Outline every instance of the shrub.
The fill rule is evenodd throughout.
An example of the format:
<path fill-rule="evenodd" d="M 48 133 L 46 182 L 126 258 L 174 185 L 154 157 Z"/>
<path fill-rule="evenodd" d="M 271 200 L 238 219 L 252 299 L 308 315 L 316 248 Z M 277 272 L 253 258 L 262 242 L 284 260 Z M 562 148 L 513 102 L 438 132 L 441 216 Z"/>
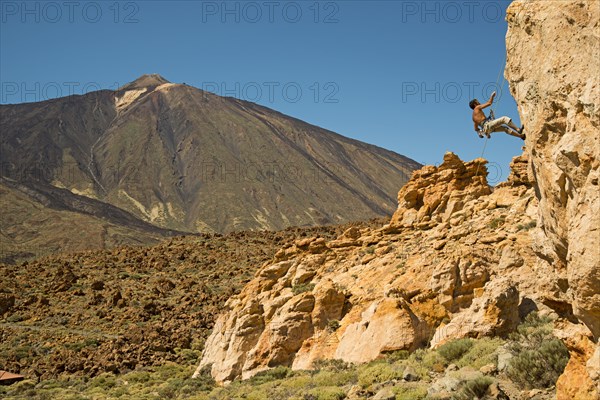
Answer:
<path fill-rule="evenodd" d="M 396 395 L 396 399 L 405 400 L 422 400 L 426 398 L 428 394 L 426 387 L 422 386 L 411 387 L 409 386 L 400 386 L 395 389 Z"/>
<path fill-rule="evenodd" d="M 201 358 L 202 353 L 199 351 L 191 349 L 176 349 L 176 354 L 188 365 L 196 365 L 197 361 Z"/>
<path fill-rule="evenodd" d="M 292 376 L 293 373 L 290 368 L 279 366 L 278 367 L 264 371 L 259 372 L 248 380 L 248 384 L 255 386 L 274 381 L 283 379 L 287 377 Z"/>
<path fill-rule="evenodd" d="M 160 398 L 175 398 L 176 396 L 176 388 L 172 387 L 171 385 L 167 385 L 158 389 L 158 393 Z"/>
<path fill-rule="evenodd" d="M 532 312 L 526 316 L 525 320 L 518 326 L 516 331 L 508 336 L 514 343 L 521 343 L 521 345 L 528 345 L 535 349 L 548 335 L 551 335 L 552 329 L 552 319 L 546 316 L 541 316 L 536 312 Z"/>
<path fill-rule="evenodd" d="M 17 313 L 11 315 L 5 320 L 9 323 L 13 323 L 20 322 L 24 320 L 24 317 L 21 315 Z"/>
<path fill-rule="evenodd" d="M 564 370 L 569 359 L 569 352 L 563 343 L 552 335 L 552 320 L 547 317 L 541 317 L 536 313 L 530 313 L 522 324 L 517 327 L 517 331 L 511 334 L 508 348 L 514 355 L 509 362 L 507 374 L 515 383 L 525 388 L 545 388 L 553 386 Z"/>
<path fill-rule="evenodd" d="M 342 388 L 330 386 L 331 387 L 320 387 L 311 389 L 308 393 L 304 398 L 306 399 L 323 400 L 342 400 L 346 398 L 346 393 Z"/>
<path fill-rule="evenodd" d="M 504 344 L 503 340 L 496 338 L 482 338 L 473 342 L 473 346 L 463 355 L 457 363 L 458 367 L 470 366 L 476 369 L 478 369 L 487 364 L 497 364 L 497 357 L 496 350 Z"/>
<path fill-rule="evenodd" d="M 111 396 L 113 396 L 119 398 L 125 396 L 127 397 L 125 398 L 130 398 L 130 394 L 127 386 L 121 386 L 111 391 Z M 80 399 L 85 399 L 85 397 L 81 397 Z"/>
<path fill-rule="evenodd" d="M 352 368 L 352 364 L 346 362 L 340 359 L 319 359 L 314 362 L 313 365 L 316 370 L 324 370 L 337 372 L 344 371 L 348 370 Z"/>
<path fill-rule="evenodd" d="M 92 387 L 96 387 L 101 388 L 105 390 L 112 388 L 116 385 L 116 378 L 113 374 L 107 373 L 103 373 L 94 378 L 90 383 L 91 388 Z"/>
<path fill-rule="evenodd" d="M 537 225 L 536 221 L 531 221 L 524 224 L 519 224 L 517 225 L 517 229 L 518 231 L 523 230 L 529 230 L 537 226 Z"/>
<path fill-rule="evenodd" d="M 462 382 L 457 393 L 455 394 L 454 398 L 457 400 L 471 400 L 475 398 L 482 398 L 485 394 L 488 388 L 493 381 L 490 377 L 479 377 L 474 379 Z"/>
<path fill-rule="evenodd" d="M 353 371 L 321 371 L 314 375 L 312 381 L 315 386 L 342 386 L 353 383 L 357 382 L 357 374 Z"/>
<path fill-rule="evenodd" d="M 410 356 L 410 353 L 406 350 L 398 350 L 386 354 L 386 360 L 390 363 L 394 363 L 398 361 L 405 360 Z"/>
<path fill-rule="evenodd" d="M 538 349 L 530 350 L 524 350 L 512 358 L 509 362 L 507 373 L 510 378 L 522 387 L 531 388 L 545 388 L 553 386 L 564 370 L 569 359 L 569 352 L 563 343 L 558 339 L 553 339 L 546 342 L 542 343 Z"/>
<path fill-rule="evenodd" d="M 332 320 L 328 321 L 327 326 L 327 330 L 331 332 L 335 332 L 340 327 L 340 323 L 339 321 L 334 319 L 335 320 Z"/>
<path fill-rule="evenodd" d="M 99 346 L 99 341 L 96 339 L 87 339 L 82 342 L 73 343 L 69 343 L 65 344 L 66 348 L 75 352 L 79 352 L 83 349 L 87 347 L 90 347 L 95 348 Z"/>
<path fill-rule="evenodd" d="M 459 339 L 447 343 L 439 347 L 437 350 L 440 355 L 445 358 L 447 362 L 451 362 L 459 359 L 473 347 L 473 340 L 469 339 Z"/>
<path fill-rule="evenodd" d="M 171 362 L 166 362 L 166 363 L 155 368 L 153 374 L 156 379 L 164 381 L 175 378 L 185 378 L 189 377 L 190 373 L 190 369 L 188 366 L 184 366 Z"/>
<path fill-rule="evenodd" d="M 261 388 L 257 388 L 249 392 L 246 397 L 249 400 L 261 400 L 268 399 L 269 395 L 266 389 Z"/>
<path fill-rule="evenodd" d="M 18 360 L 27 359 L 28 359 L 30 354 L 33 350 L 31 346 L 29 345 L 23 345 L 25 346 L 20 346 L 15 348 L 13 352 L 14 357 Z"/>
<path fill-rule="evenodd" d="M 127 381 L 134 383 L 145 383 L 149 381 L 150 381 L 151 377 L 150 373 L 146 371 L 136 371 L 129 373 L 126 377 Z"/>
<path fill-rule="evenodd" d="M 196 377 L 197 378 L 189 379 L 185 382 L 187 383 L 186 387 L 193 388 L 198 391 L 206 391 L 216 386 L 216 384 L 211 374 L 212 364 L 210 364 L 205 366 L 201 369 Z"/>
<path fill-rule="evenodd" d="M 297 295 L 305 292 L 309 292 L 313 290 L 315 286 L 314 284 L 306 283 L 302 284 L 300 284 L 292 286 L 292 291 L 294 295 Z"/>
<path fill-rule="evenodd" d="M 393 379 L 400 379 L 402 371 L 396 366 L 383 362 L 376 362 L 361 368 L 358 373 L 358 384 L 365 388 L 375 383 L 379 383 L 389 381 Z"/>
<path fill-rule="evenodd" d="M 298 374 L 286 379 L 281 382 L 281 387 L 295 392 L 299 391 L 300 389 L 304 389 L 312 386 L 312 381 L 311 376 L 306 374 Z"/>
<path fill-rule="evenodd" d="M 488 223 L 488 227 L 491 229 L 496 229 L 501 226 L 504 225 L 506 217 L 505 216 L 501 216 L 497 218 L 495 218 Z"/>
<path fill-rule="evenodd" d="M 407 360 L 401 361 L 400 365 L 405 368 L 411 367 L 415 373 L 423 379 L 428 380 L 429 378 L 428 374 L 430 369 L 433 365 L 437 363 L 436 359 L 445 362 L 445 360 L 435 351 L 428 350 L 422 349 L 418 349 L 412 353 Z"/>

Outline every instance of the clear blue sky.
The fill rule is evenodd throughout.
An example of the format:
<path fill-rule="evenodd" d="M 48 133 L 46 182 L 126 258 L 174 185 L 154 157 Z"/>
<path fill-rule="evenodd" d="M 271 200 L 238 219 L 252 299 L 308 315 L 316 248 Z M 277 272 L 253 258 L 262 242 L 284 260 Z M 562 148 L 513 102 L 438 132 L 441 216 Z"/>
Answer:
<path fill-rule="evenodd" d="M 182 82 L 222 94 L 250 100 L 341 134 L 390 149 L 426 164 L 439 164 L 445 151 L 453 151 L 466 160 L 476 158 L 483 152 L 484 140 L 478 138 L 473 130 L 468 103 L 472 96 L 483 100 L 492 92 L 504 63 L 506 25 L 504 13 L 511 1 L 227 1 L 123 1 L 26 2 L 2 0 L 0 42 L 1 104 L 40 100 L 102 88 L 114 89 L 146 73 L 158 73 L 173 82 Z M 485 155 L 492 163 L 490 182 L 496 183 L 507 176 L 509 159 L 521 152 L 522 141 L 500 132 L 487 143 Z M 507 114 L 519 122 L 516 107 L 505 82 L 496 109 L 496 115 Z"/>

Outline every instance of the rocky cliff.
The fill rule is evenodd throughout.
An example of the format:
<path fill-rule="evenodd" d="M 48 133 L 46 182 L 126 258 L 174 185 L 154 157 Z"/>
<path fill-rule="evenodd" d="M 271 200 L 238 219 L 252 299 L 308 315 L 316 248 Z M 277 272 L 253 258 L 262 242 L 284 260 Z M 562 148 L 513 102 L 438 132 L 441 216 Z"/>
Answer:
<path fill-rule="evenodd" d="M 377 229 L 350 229 L 337 239 L 327 241 L 321 238 L 304 239 L 278 252 L 273 261 L 265 264 L 240 294 L 228 301 L 206 346 L 201 366 L 212 364 L 213 376 L 220 381 L 249 377 L 262 370 L 278 365 L 287 365 L 296 368 L 310 368 L 316 359 L 335 358 L 350 362 L 368 362 L 385 353 L 402 349 L 413 350 L 431 342 L 434 346 L 451 338 L 504 334 L 515 327 L 521 316 L 537 307 L 550 312 L 539 289 L 538 275 L 552 276 L 549 271 L 537 271 L 536 256 L 531 247 L 538 203 L 532 187 L 511 175 L 510 182 L 492 192 L 486 181 L 486 162 L 482 158 L 465 164 L 454 154 L 448 153 L 439 167 L 428 166 L 416 172 L 398 196 L 400 205 L 389 224 Z M 545 284 L 551 289 L 559 284 L 549 278 Z M 518 158 L 512 165 L 523 167 L 523 159 Z"/>
<path fill-rule="evenodd" d="M 424 345 L 436 346 L 453 338 L 507 335 L 531 310 L 556 317 L 556 335 L 562 338 L 572 354 L 568 366 L 557 384 L 558 399 L 597 399 L 600 350 L 597 345 L 600 316 L 598 167 L 600 160 L 598 136 L 599 7 L 597 2 L 576 2 L 514 1 L 507 13 L 509 23 L 507 76 L 527 130 L 524 154 L 513 159 L 509 180 L 493 189 L 487 185 L 485 159 L 465 163 L 449 152 L 439 167 L 427 166 L 416 172 L 398 194 L 398 207 L 389 224 L 378 229 L 349 230 L 333 241 L 319 238 L 304 239 L 279 251 L 271 262 L 266 263 L 238 296 L 229 299 L 206 345 L 200 367 L 212 364 L 212 375 L 220 382 L 249 377 L 262 370 L 283 364 L 297 369 L 310 368 L 315 360 L 333 358 L 351 362 L 365 362 L 399 349 L 413 350 Z"/>
<path fill-rule="evenodd" d="M 600 47 L 599 2 L 574 1 L 558 2 L 528 2 L 516 1 L 508 10 L 509 31 L 507 37 L 508 59 L 506 75 L 510 83 L 511 91 L 518 104 L 521 117 L 528 131 L 527 150 L 531 160 L 530 170 L 536 181 L 536 195 L 540 201 L 539 218 L 548 245 L 543 247 L 549 251 L 544 258 L 559 268 L 565 268 L 575 314 L 589 326 L 597 339 L 600 334 L 600 273 L 598 264 L 600 247 L 600 193 L 598 184 L 600 159 L 599 113 L 600 99 Z"/>
<path fill-rule="evenodd" d="M 510 84 L 511 92 L 517 102 L 522 120 L 527 128 L 526 148 L 530 159 L 529 170 L 535 180 L 536 196 L 539 201 L 538 218 L 542 231 L 535 241 L 538 254 L 537 265 L 551 265 L 554 273 L 561 276 L 563 289 L 555 301 L 563 303 L 560 307 L 573 313 L 576 319 L 587 326 L 579 340 L 572 336 L 566 342 L 571 350 L 572 357 L 567 369 L 582 378 L 586 375 L 585 363 L 600 364 L 600 349 L 587 339 L 589 331 L 596 344 L 600 335 L 600 191 L 599 183 L 600 149 L 599 125 L 600 121 L 600 4 L 596 1 L 514 1 L 508 9 L 507 64 L 505 74 Z M 557 384 L 567 398 L 577 398 L 583 381 L 564 379 Z"/>

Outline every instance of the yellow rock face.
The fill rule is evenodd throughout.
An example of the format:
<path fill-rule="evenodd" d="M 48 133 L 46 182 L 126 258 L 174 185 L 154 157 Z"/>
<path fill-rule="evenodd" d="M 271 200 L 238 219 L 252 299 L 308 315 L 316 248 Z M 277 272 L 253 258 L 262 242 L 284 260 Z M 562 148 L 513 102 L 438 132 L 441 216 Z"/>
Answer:
<path fill-rule="evenodd" d="M 600 334 L 600 212 L 599 168 L 600 164 L 600 47 L 600 8 L 597 1 L 518 1 L 513 2 L 506 13 L 509 29 L 507 36 L 507 66 L 505 74 L 510 84 L 511 92 L 517 102 L 522 121 L 526 127 L 526 151 L 530 158 L 529 171 L 534 176 L 536 195 L 539 201 L 538 221 L 543 229 L 534 241 L 544 256 L 539 258 L 538 265 L 550 264 L 556 273 L 562 271 L 568 283 L 564 302 L 571 305 L 574 314 L 591 332 L 589 340 L 597 345 Z M 584 351 L 566 341 L 571 353 L 571 359 L 563 375 L 557 384 L 557 396 L 561 399 L 598 398 L 600 362 L 592 362 L 590 369 L 586 365 L 594 351 Z"/>

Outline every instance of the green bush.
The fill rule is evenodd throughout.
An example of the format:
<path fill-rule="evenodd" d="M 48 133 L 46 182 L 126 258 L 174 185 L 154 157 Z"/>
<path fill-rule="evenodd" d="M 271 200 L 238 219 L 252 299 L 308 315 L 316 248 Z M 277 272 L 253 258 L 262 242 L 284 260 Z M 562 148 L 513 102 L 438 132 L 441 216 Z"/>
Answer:
<path fill-rule="evenodd" d="M 324 400 L 342 400 L 346 398 L 346 393 L 342 388 L 331 386 L 327 387 L 320 387 L 311 389 L 308 394 L 304 396 L 305 399 Z"/>
<path fill-rule="evenodd" d="M 9 323 L 13 323 L 20 322 L 24 320 L 24 317 L 21 315 L 17 313 L 11 315 L 5 320 Z"/>
<path fill-rule="evenodd" d="M 517 229 L 518 231 L 523 230 L 529 230 L 533 228 L 537 225 L 536 221 L 531 221 L 524 224 L 519 224 L 517 225 Z"/>
<path fill-rule="evenodd" d="M 569 359 L 569 352 L 563 343 L 552 335 L 552 320 L 547 317 L 541 317 L 536 313 L 530 313 L 522 324 L 517 327 L 517 331 L 510 335 L 509 349 L 514 355 L 509 362 L 507 374 L 512 380 L 524 388 L 545 388 L 553 386 L 564 370 Z"/>
<path fill-rule="evenodd" d="M 333 371 L 337 372 L 344 371 L 351 369 L 353 365 L 342 360 L 338 359 L 319 359 L 314 362 L 313 366 L 315 370 L 320 370 Z"/>
<path fill-rule="evenodd" d="M 289 368 L 280 366 L 275 368 L 260 372 L 255 375 L 248 380 L 248 384 L 255 386 L 274 381 L 283 379 L 293 375 L 293 371 Z"/>
<path fill-rule="evenodd" d="M 501 216 L 499 217 L 494 219 L 488 223 L 488 227 L 491 229 L 496 229 L 504 224 L 506 220 L 506 218 L 505 216 Z"/>
<path fill-rule="evenodd" d="M 459 400 L 469 400 L 482 398 L 485 394 L 488 388 L 493 381 L 490 377 L 480 377 L 468 381 L 462 382 L 457 393 L 454 395 L 454 399 Z"/>
<path fill-rule="evenodd" d="M 151 375 L 149 372 L 145 371 L 135 371 L 130 373 L 126 375 L 126 380 L 132 383 L 145 383 L 151 380 Z"/>
<path fill-rule="evenodd" d="M 399 350 L 397 351 L 391 352 L 386 354 L 386 360 L 390 363 L 395 363 L 395 362 L 407 359 L 410 355 L 410 353 L 406 350 Z"/>
<path fill-rule="evenodd" d="M 449 363 L 459 359 L 473 347 L 473 339 L 460 339 L 449 342 L 439 347 L 437 351 Z"/>
<path fill-rule="evenodd" d="M 293 376 L 286 379 L 281 382 L 281 387 L 290 391 L 297 392 L 302 389 L 305 389 L 312 386 L 312 380 L 311 376 L 305 373 L 302 374 L 298 373 Z"/>
<path fill-rule="evenodd" d="M 552 334 L 552 319 L 546 316 L 540 316 L 537 312 L 532 312 L 526 316 L 525 320 L 518 326 L 516 332 L 510 334 L 509 337 L 512 341 L 511 345 L 515 345 L 520 343 L 520 346 L 530 346 L 530 348 L 535 348 L 546 338 Z"/>
<path fill-rule="evenodd" d="M 191 365 L 196 365 L 198 360 L 201 358 L 202 352 L 197 350 L 189 349 L 176 349 L 176 354 L 180 356 L 180 358 L 184 360 L 186 364 Z"/>
<path fill-rule="evenodd" d="M 302 284 L 300 284 L 292 286 L 292 291 L 294 295 L 297 295 L 305 292 L 309 292 L 313 290 L 315 286 L 314 284 L 306 283 Z"/>
<path fill-rule="evenodd" d="M 547 388 L 553 386 L 564 370 L 569 359 L 569 352 L 563 343 L 558 339 L 553 339 L 541 344 L 539 348 L 534 350 L 525 350 L 514 356 L 509 362 L 507 373 L 510 378 L 522 387 L 531 388 Z"/>
<path fill-rule="evenodd" d="M 357 374 L 353 371 L 328 371 L 322 370 L 313 376 L 313 380 L 312 381 L 315 386 L 344 386 L 344 385 L 356 383 L 357 379 Z"/>
<path fill-rule="evenodd" d="M 358 382 L 364 389 L 375 383 L 379 383 L 401 378 L 402 370 L 398 366 L 389 364 L 385 362 L 376 362 L 360 368 L 358 374 Z"/>
<path fill-rule="evenodd" d="M 428 393 L 426 387 L 422 386 L 415 386 L 417 387 L 409 386 L 400 386 L 395 389 L 396 395 L 396 400 L 422 400 L 427 398 Z"/>
<path fill-rule="evenodd" d="M 245 397 L 249 400 L 264 400 L 269 398 L 269 394 L 266 389 L 261 388 L 257 388 L 249 392 Z"/>
<path fill-rule="evenodd" d="M 497 364 L 497 355 L 496 350 L 505 343 L 504 341 L 498 338 L 484 338 L 473 341 L 473 346 L 458 360 L 457 364 L 459 367 L 470 366 L 475 369 L 478 369 L 487 364 Z"/>
<path fill-rule="evenodd" d="M 421 380 L 430 381 L 429 373 L 433 371 L 439 373 L 444 372 L 447 362 L 437 351 L 421 349 L 418 349 L 405 360 L 399 361 L 397 364 L 404 368 L 411 368 L 416 375 L 420 376 Z"/>
<path fill-rule="evenodd" d="M 87 347 L 91 347 L 94 348 L 98 347 L 100 343 L 97 339 L 87 339 L 82 342 L 73 343 L 69 343 L 65 344 L 65 347 L 70 350 L 77 352 L 79 352 L 83 349 Z"/>
<path fill-rule="evenodd" d="M 186 386 L 183 391 L 185 392 L 191 388 L 197 391 L 207 391 L 216 386 L 216 383 L 213 378 L 211 374 L 212 364 L 204 366 L 200 371 L 196 378 L 186 380 Z"/>
<path fill-rule="evenodd" d="M 116 377 L 112 374 L 108 373 L 104 373 L 100 375 L 91 380 L 90 385 L 92 387 L 96 387 L 101 388 L 104 390 L 110 389 L 116 385 Z"/>
<path fill-rule="evenodd" d="M 113 396 L 119 398 L 125 396 L 127 396 L 124 398 L 129 398 L 132 396 L 131 395 L 127 386 L 121 386 L 111 391 L 111 396 Z"/>
<path fill-rule="evenodd" d="M 339 321 L 334 319 L 335 320 L 329 320 L 327 324 L 327 330 L 331 332 L 335 332 L 340 327 L 340 323 Z"/>

